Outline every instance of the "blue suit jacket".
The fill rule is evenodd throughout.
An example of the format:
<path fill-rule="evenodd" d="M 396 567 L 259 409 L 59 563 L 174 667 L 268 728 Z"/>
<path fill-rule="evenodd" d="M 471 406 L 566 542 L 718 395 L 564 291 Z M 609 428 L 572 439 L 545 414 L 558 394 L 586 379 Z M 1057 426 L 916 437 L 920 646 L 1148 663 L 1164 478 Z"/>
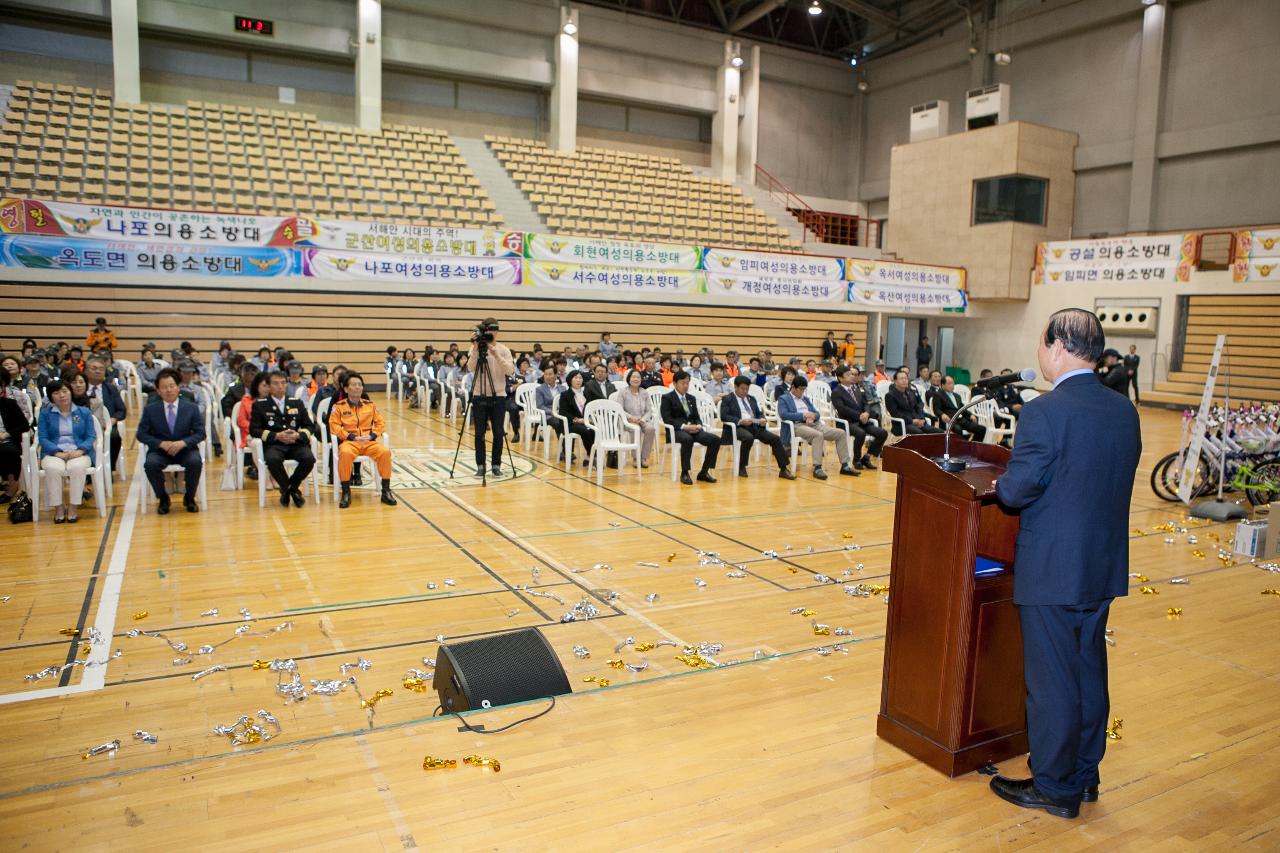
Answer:
<path fill-rule="evenodd" d="M 1014 452 L 1005 473 L 997 482 L 997 496 L 1005 506 L 1022 510 L 1015 559 L 1014 602 L 1021 605 L 1061 605 L 1084 604 L 1127 594 L 1129 510 L 1135 473 L 1141 450 L 1139 418 L 1133 405 L 1090 374 L 1070 377 L 1054 390 L 1024 405 L 1016 428 Z"/>
<path fill-rule="evenodd" d="M 127 413 L 123 398 L 117 386 L 113 382 L 105 381 L 99 386 L 99 392 L 105 408 L 110 416 L 117 420 L 124 420 Z"/>
<path fill-rule="evenodd" d="M 787 389 L 778 399 L 778 414 L 782 424 L 782 437 L 786 442 L 791 440 L 791 423 L 804 424 L 804 418 L 793 394 Z M 817 413 L 817 406 L 805 394 L 803 398 L 813 412 Z M 821 418 L 819 414 L 811 426 L 822 427 Z"/>
<path fill-rule="evenodd" d="M 72 424 L 72 438 L 77 448 L 83 451 L 89 456 L 91 465 L 96 464 L 94 419 L 88 407 L 73 406 L 71 414 Z M 59 451 L 57 440 L 59 433 L 59 420 L 60 414 L 54 405 L 50 404 L 42 407 L 38 420 L 37 437 L 42 455 L 51 455 Z"/>
<path fill-rule="evenodd" d="M 177 406 L 174 430 L 170 431 L 167 420 L 163 401 L 158 399 L 144 407 L 137 429 L 137 440 L 151 451 L 158 451 L 161 441 L 181 440 L 189 448 L 193 448 L 206 438 L 203 421 L 198 406 L 189 400 L 180 397 Z"/>

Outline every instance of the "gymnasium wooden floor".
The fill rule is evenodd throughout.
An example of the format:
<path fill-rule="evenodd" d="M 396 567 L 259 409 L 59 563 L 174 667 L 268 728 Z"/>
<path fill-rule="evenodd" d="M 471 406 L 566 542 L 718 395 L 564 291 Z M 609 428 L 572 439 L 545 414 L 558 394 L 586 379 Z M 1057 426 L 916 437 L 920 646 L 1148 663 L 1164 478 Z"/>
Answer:
<path fill-rule="evenodd" d="M 221 492 L 214 473 L 207 512 L 137 515 L 124 500 L 141 483 L 119 483 L 107 520 L 86 509 L 78 526 L 0 525 L 0 732 L 0 839 L 5 850 L 800 849 L 1276 849 L 1280 843 L 1280 598 L 1259 594 L 1280 580 L 1248 564 L 1226 567 L 1216 560 L 1213 536 L 1230 537 L 1226 527 L 1194 528 L 1199 546 L 1152 528 L 1183 516 L 1151 495 L 1147 468 L 1177 442 L 1179 415 L 1144 409 L 1144 455 L 1131 516 L 1133 566 L 1160 595 L 1132 595 L 1113 606 L 1112 695 L 1123 738 L 1109 743 L 1100 800 L 1071 822 L 1005 805 L 974 774 L 951 781 L 876 738 L 885 607 L 880 596 L 853 598 L 813 574 L 887 584 L 894 477 L 881 473 L 784 483 L 762 459 L 749 480 L 683 487 L 656 473 L 609 472 L 604 486 L 522 456 L 528 475 L 488 486 L 433 483 L 454 448 L 452 423 L 384 401 L 399 458 L 417 457 L 416 488 L 399 488 L 400 506 L 386 509 L 367 488 L 341 513 L 329 493 L 301 510 L 257 506 L 256 491 Z M 491 737 L 462 732 L 453 718 L 432 718 L 436 695 L 405 690 L 404 674 L 436 655 L 436 637 L 467 638 L 524 626 L 541 626 L 563 661 L 574 689 L 549 715 Z M 352 690 L 289 704 L 276 692 L 277 673 L 253 668 L 254 661 L 292 658 L 304 682 L 341 678 L 340 664 L 366 659 L 369 669 L 351 669 L 363 697 L 390 689 L 369 714 Z M 104 625 L 121 657 L 28 684 L 23 676 L 85 655 L 60 629 Z M 678 649 L 614 650 L 626 639 L 723 644 L 714 669 L 692 669 L 674 659 Z M 261 709 L 279 718 L 280 735 L 239 748 L 211 730 Z M 621 595 L 590 621 L 560 622 L 572 605 L 602 588 Z M 162 632 L 192 649 L 235 639 L 180 666 L 165 640 L 126 634 L 133 628 Z M 467 717 L 493 728 L 545 708 L 541 702 Z M 852 635 L 820 637 L 791 609 L 803 606 Z M 726 566 L 700 564 L 699 550 L 746 566 L 746 577 L 729 578 Z M 472 753 L 500 759 L 501 772 L 461 764 Z M 457 769 L 422 770 L 426 755 L 460 760 Z M 82 758 L 87 749 L 115 739 L 119 751 Z M 612 658 L 649 665 L 639 673 L 606 665 Z M 834 640 L 844 647 L 826 657 L 814 650 Z M 227 668 L 193 681 L 192 674 L 217 664 Z M 157 735 L 155 745 L 134 739 L 137 729 Z M 24 701 L 24 691 L 66 693 Z M 1022 776 L 1022 758 L 1001 767 Z M 515 589 L 523 584 L 565 602 Z"/>

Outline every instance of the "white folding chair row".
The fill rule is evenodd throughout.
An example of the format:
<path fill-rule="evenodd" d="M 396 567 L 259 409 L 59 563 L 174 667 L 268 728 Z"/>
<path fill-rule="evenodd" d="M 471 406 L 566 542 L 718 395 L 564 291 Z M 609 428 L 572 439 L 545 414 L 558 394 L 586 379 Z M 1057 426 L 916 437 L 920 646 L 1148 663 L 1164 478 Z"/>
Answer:
<path fill-rule="evenodd" d="M 40 491 L 43 485 L 44 472 L 40 464 L 41 455 L 38 442 L 35 438 L 33 429 L 23 435 L 23 450 L 27 479 L 27 489 L 32 505 L 33 521 L 38 521 L 41 508 Z M 106 490 L 104 486 L 105 473 L 104 458 L 109 454 L 109 445 L 103 432 L 99 421 L 95 418 L 91 418 L 94 425 L 95 435 L 94 441 L 95 463 L 85 471 L 93 489 L 93 497 L 100 517 L 106 517 Z"/>
<path fill-rule="evenodd" d="M 971 390 L 968 385 L 960 384 L 955 384 L 954 391 L 960 399 L 963 405 L 967 405 L 971 399 Z"/>
<path fill-rule="evenodd" d="M 1016 417 L 1011 413 L 999 413 L 996 402 L 990 398 L 978 401 L 969 412 L 986 430 L 983 442 L 991 444 L 997 443 L 1005 438 L 1012 438 L 1016 429 Z M 1007 427 L 997 427 L 995 420 L 997 414 L 1009 422 Z"/>
<path fill-rule="evenodd" d="M 516 401 L 521 410 L 522 424 L 522 444 L 526 455 L 531 449 L 531 443 L 536 439 L 543 440 L 543 459 L 549 458 L 550 436 L 554 431 L 547 420 L 546 414 L 537 405 L 536 398 L 538 385 L 534 383 L 523 383 L 516 388 Z"/>

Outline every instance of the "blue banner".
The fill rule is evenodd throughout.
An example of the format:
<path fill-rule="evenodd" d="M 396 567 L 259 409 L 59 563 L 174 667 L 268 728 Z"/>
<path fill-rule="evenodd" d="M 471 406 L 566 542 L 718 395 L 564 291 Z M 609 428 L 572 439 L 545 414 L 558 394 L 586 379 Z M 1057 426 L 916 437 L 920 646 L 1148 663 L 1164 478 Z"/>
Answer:
<path fill-rule="evenodd" d="M 301 259 L 295 250 L 281 248 L 120 242 L 23 235 L 2 235 L 0 239 L 0 265 L 57 272 L 186 275 L 225 277 L 275 277 L 301 274 Z"/>

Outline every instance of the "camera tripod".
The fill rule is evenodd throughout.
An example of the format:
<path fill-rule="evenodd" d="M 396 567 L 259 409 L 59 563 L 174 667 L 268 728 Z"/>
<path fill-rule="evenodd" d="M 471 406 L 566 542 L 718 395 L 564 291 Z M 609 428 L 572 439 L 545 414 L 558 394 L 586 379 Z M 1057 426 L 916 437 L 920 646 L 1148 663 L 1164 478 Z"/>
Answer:
<path fill-rule="evenodd" d="M 461 442 L 466 429 L 468 414 L 472 412 L 473 401 L 477 396 L 502 400 L 505 406 L 505 397 L 498 398 L 493 387 L 488 364 L 489 355 L 488 342 L 484 338 L 487 333 L 481 331 L 476 339 L 477 351 L 477 363 L 475 371 L 472 392 L 467 398 L 459 423 L 459 430 L 455 448 L 455 453 L 448 477 L 453 480 L 460 451 Z M 496 442 L 501 441 L 508 461 L 512 468 L 513 478 L 518 474 L 507 436 L 504 411 L 503 426 L 492 431 L 491 441 Z M 490 467 L 486 460 L 485 464 L 479 466 L 483 487 L 487 487 L 487 478 Z M 477 417 L 476 426 L 478 431 L 480 422 Z M 483 415 L 488 419 L 488 412 L 484 411 Z M 492 421 L 487 422 L 492 427 Z"/>

